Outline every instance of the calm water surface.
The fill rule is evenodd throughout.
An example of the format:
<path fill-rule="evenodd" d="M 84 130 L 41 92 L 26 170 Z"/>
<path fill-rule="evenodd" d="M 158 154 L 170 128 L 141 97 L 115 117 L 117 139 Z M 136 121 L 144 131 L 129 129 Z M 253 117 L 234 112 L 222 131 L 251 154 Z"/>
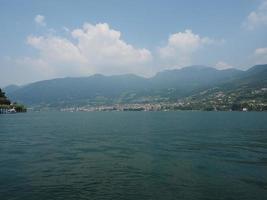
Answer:
<path fill-rule="evenodd" d="M 171 199 L 206 200 L 229 199 L 238 200 L 267 200 L 267 113 L 217 112 L 106 112 L 84 113 L 43 112 L 37 113 L 31 112 L 24 114 L 0 115 L 0 200 L 17 200 L 90 199 L 126 199 L 138 200 L 145 199 L 156 199 L 167 200 Z"/>

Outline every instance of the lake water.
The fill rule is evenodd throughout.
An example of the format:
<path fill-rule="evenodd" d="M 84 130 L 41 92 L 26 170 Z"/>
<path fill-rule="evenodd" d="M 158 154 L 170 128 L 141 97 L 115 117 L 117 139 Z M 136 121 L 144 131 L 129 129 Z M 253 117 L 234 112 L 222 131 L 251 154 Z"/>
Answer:
<path fill-rule="evenodd" d="M 78 112 L 74 113 L 54 112 L 31 112 L 24 114 L 0 115 L 0 200 L 38 200 L 101 199 L 127 200 L 156 199 L 167 200 L 171 199 L 206 200 L 228 199 L 239 200 L 262 200 L 267 199 L 267 113 L 239 112 L 96 112 L 88 113 Z"/>

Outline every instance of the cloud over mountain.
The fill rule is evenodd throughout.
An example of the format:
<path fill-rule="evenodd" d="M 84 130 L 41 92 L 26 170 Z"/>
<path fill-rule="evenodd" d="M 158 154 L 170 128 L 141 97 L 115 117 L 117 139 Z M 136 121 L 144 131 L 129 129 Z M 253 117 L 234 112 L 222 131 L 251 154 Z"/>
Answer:
<path fill-rule="evenodd" d="M 32 35 L 27 38 L 27 43 L 39 51 L 38 57 L 25 59 L 24 62 L 29 60 L 33 63 L 42 61 L 43 65 L 55 73 L 63 75 L 60 71 L 66 71 L 65 75 L 70 75 L 68 68 L 73 68 L 70 70 L 79 75 L 86 73 L 90 74 L 95 73 L 103 73 L 107 74 L 122 73 L 140 73 L 145 70 L 143 67 L 146 63 L 152 60 L 152 56 L 149 50 L 142 48 L 136 48 L 122 40 L 120 32 L 109 27 L 108 23 L 101 23 L 94 25 L 89 23 L 85 23 L 82 28 L 75 29 L 71 31 L 70 39 L 60 36 L 50 35 L 44 36 L 34 36 Z"/>
<path fill-rule="evenodd" d="M 266 47 L 264 48 L 257 48 L 254 52 L 254 57 L 256 64 L 262 64 L 267 63 L 267 49 Z"/>
<path fill-rule="evenodd" d="M 120 31 L 112 29 L 107 23 L 97 23 L 99 24 L 84 23 L 82 27 L 71 30 L 70 29 L 66 32 L 69 37 L 65 36 L 59 36 L 54 33 L 39 36 L 33 35 L 28 36 L 27 43 L 38 51 L 38 57 L 25 57 L 18 60 L 18 63 L 31 66 L 36 67 L 41 65 L 42 70 L 46 72 L 48 76 L 57 77 L 86 75 L 97 73 L 108 74 L 106 75 L 131 73 L 148 76 L 153 74 L 157 71 L 165 68 L 186 66 L 192 64 L 192 56 L 203 47 L 207 45 L 222 43 L 222 41 L 212 39 L 208 37 L 202 37 L 194 33 L 190 30 L 175 33 L 169 36 L 166 46 L 158 48 L 157 54 L 152 55 L 150 50 L 143 48 L 137 48 L 123 40 Z M 152 65 L 160 65 L 159 70 Z"/>
<path fill-rule="evenodd" d="M 208 37 L 202 37 L 197 34 L 193 33 L 192 30 L 187 29 L 183 32 L 174 33 L 169 36 L 167 44 L 159 49 L 159 53 L 161 60 L 165 63 L 169 65 L 173 65 L 175 67 L 180 67 L 192 64 L 192 58 L 193 54 L 206 45 L 214 44 L 218 43 L 222 43 L 224 41 L 215 40 Z"/>

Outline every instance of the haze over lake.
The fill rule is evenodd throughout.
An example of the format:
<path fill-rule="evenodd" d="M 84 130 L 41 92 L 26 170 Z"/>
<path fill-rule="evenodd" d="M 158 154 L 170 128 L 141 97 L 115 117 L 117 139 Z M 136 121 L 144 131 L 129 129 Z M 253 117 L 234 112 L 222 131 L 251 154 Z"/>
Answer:
<path fill-rule="evenodd" d="M 40 200 L 55 199 L 164 199 L 205 199 L 220 200 L 225 199 L 260 200 L 267 199 L 267 112 L 191 112 L 88 112 L 30 112 L 26 114 L 0 115 L 0 200 L 23 200 L 36 199 Z"/>

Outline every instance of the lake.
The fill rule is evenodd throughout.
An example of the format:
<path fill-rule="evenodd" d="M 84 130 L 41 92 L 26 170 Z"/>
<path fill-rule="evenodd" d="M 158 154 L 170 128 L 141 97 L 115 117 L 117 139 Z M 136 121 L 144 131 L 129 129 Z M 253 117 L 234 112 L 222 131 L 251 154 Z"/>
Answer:
<path fill-rule="evenodd" d="M 267 112 L 191 112 L 87 112 L 32 112 L 21 114 L 0 115 L 0 200 L 40 200 L 99 199 L 130 200 L 153 199 L 168 200 L 172 199 L 205 200 L 221 200 L 225 199 L 242 200 L 260 200 L 267 199 Z"/>

